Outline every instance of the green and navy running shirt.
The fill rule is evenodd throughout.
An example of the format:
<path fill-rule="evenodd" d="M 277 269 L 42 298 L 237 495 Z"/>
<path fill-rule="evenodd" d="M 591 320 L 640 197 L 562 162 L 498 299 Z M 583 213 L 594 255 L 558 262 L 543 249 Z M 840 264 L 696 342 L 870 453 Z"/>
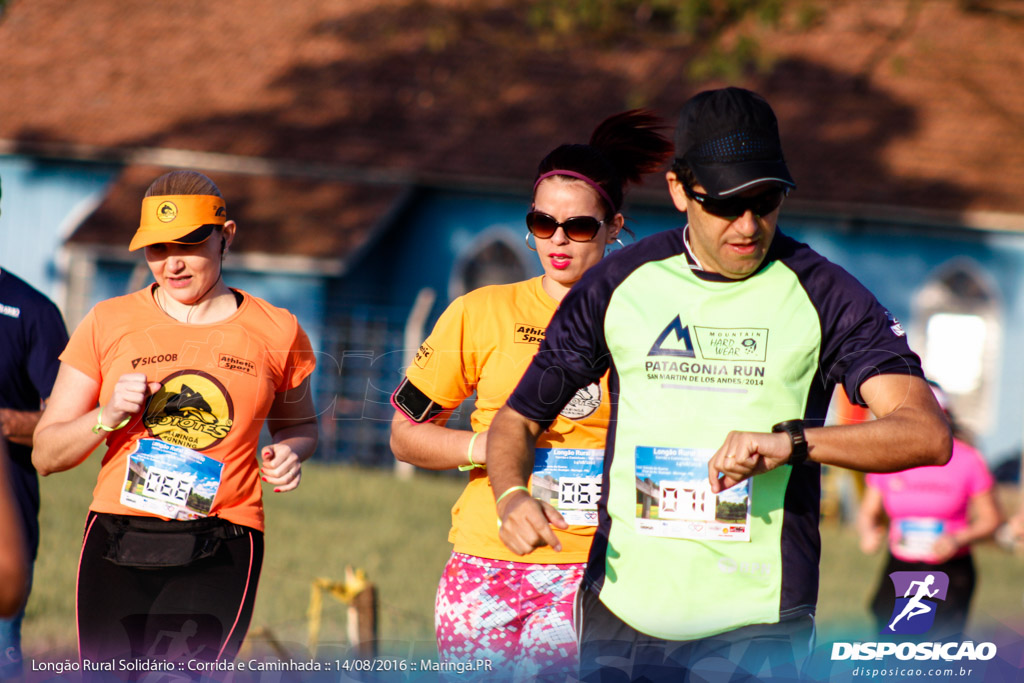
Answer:
<path fill-rule="evenodd" d="M 687 250 L 682 230 L 671 230 L 641 240 L 594 265 L 564 299 L 539 350 L 507 405 L 545 428 L 580 388 L 598 380 L 608 370 L 612 414 L 606 449 L 598 526 L 584 582 L 615 615 L 640 632 L 672 641 L 702 638 L 753 624 L 773 623 L 814 612 L 818 592 L 820 467 L 812 462 L 778 468 L 714 496 L 707 482 L 707 462 L 732 430 L 766 432 L 777 422 L 797 418 L 822 425 L 835 384 L 841 383 L 852 401 L 865 405 L 858 388 L 869 377 L 889 373 L 923 376 L 918 358 L 909 348 L 899 324 L 855 278 L 808 247 L 777 232 L 762 267 L 746 279 L 734 280 L 698 269 Z"/>

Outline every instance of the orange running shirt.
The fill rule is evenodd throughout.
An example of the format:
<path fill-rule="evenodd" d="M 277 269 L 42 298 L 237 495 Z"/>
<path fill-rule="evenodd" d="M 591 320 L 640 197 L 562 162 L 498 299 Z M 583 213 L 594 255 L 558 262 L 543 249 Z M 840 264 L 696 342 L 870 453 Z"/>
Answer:
<path fill-rule="evenodd" d="M 183 324 L 167 316 L 153 300 L 154 285 L 134 293 L 97 303 L 75 331 L 60 360 L 101 383 L 99 405 L 108 403 L 120 375 L 145 372 L 148 382 L 159 382 L 163 387 L 149 399 L 146 409 L 125 427 L 110 434 L 90 509 L 97 512 L 181 519 L 215 516 L 263 531 L 264 521 L 257 449 L 260 431 L 277 393 L 299 386 L 316 366 L 311 344 L 292 313 L 234 289 L 243 299 L 233 316 L 214 324 Z"/>
<path fill-rule="evenodd" d="M 476 390 L 477 396 L 471 419 L 474 432 L 486 431 L 497 410 L 502 407 L 535 354 L 558 304 L 542 288 L 540 276 L 523 282 L 481 288 L 452 301 L 406 371 L 410 381 L 436 403 L 453 409 Z M 580 477 L 581 461 L 591 464 L 590 475 L 599 475 L 603 458 L 606 430 L 610 414 L 606 374 L 599 384 L 581 390 L 538 441 L 535 471 L 530 483 L 532 493 L 553 503 L 572 521 L 596 522 L 596 504 L 574 505 L 566 494 L 574 486 L 588 487 L 594 477 Z M 449 536 L 456 552 L 491 559 L 547 564 L 586 562 L 595 528 L 592 524 L 572 524 L 567 531 L 557 531 L 563 550 L 557 553 L 545 546 L 524 557 L 516 555 L 506 548 L 497 535 L 497 517 L 493 493 L 484 469 L 472 469 L 468 485 L 452 509 L 452 526 Z M 596 503 L 596 488 L 587 495 Z"/>

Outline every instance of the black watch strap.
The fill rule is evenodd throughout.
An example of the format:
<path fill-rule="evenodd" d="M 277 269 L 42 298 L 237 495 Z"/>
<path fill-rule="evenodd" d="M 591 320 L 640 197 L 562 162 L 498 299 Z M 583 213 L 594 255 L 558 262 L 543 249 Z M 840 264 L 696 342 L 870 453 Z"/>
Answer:
<path fill-rule="evenodd" d="M 794 419 L 785 421 L 775 424 L 772 428 L 772 433 L 786 432 L 790 438 L 792 449 L 788 464 L 795 466 L 802 464 L 808 459 L 808 446 L 805 431 L 804 421 L 800 419 Z"/>

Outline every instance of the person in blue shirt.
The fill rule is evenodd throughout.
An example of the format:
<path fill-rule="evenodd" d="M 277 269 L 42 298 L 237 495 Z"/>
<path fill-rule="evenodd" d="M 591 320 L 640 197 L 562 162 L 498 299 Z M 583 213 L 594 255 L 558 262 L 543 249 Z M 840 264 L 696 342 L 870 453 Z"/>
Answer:
<path fill-rule="evenodd" d="M 31 463 L 32 436 L 39 419 L 45 399 L 49 397 L 59 366 L 58 356 L 69 339 L 60 311 L 48 298 L 6 269 L 0 268 L 0 427 L 8 454 L 6 458 L 9 478 L 28 557 L 34 562 L 39 540 L 39 487 L 37 474 Z M 11 618 L 0 619 L 0 680 L 22 676 L 21 647 L 21 625 L 25 610 L 23 605 Z M 28 582 L 32 581 L 30 564 Z"/>

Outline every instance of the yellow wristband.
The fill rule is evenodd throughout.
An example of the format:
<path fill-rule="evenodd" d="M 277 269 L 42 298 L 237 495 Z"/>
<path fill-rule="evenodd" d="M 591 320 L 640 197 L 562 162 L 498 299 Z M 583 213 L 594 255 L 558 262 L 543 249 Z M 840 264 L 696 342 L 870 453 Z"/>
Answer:
<path fill-rule="evenodd" d="M 122 428 L 127 425 L 131 418 L 129 414 L 122 422 L 114 427 L 109 427 L 103 424 L 102 421 L 103 407 L 101 407 L 97 419 L 97 423 L 93 426 L 92 431 L 95 434 L 100 434 L 100 430 L 107 432 L 112 432 Z"/>
<path fill-rule="evenodd" d="M 496 501 L 496 505 L 500 504 L 501 501 L 507 496 L 515 491 L 520 490 L 525 492 L 528 494 L 530 493 L 528 487 L 519 485 L 511 487 L 504 492 L 498 497 Z"/>
<path fill-rule="evenodd" d="M 483 432 L 475 432 L 471 438 L 468 447 L 467 456 L 469 464 L 458 467 L 459 471 L 464 472 L 476 468 L 485 469 L 486 465 L 475 463 L 473 460 L 473 451 L 476 439 Z"/>

